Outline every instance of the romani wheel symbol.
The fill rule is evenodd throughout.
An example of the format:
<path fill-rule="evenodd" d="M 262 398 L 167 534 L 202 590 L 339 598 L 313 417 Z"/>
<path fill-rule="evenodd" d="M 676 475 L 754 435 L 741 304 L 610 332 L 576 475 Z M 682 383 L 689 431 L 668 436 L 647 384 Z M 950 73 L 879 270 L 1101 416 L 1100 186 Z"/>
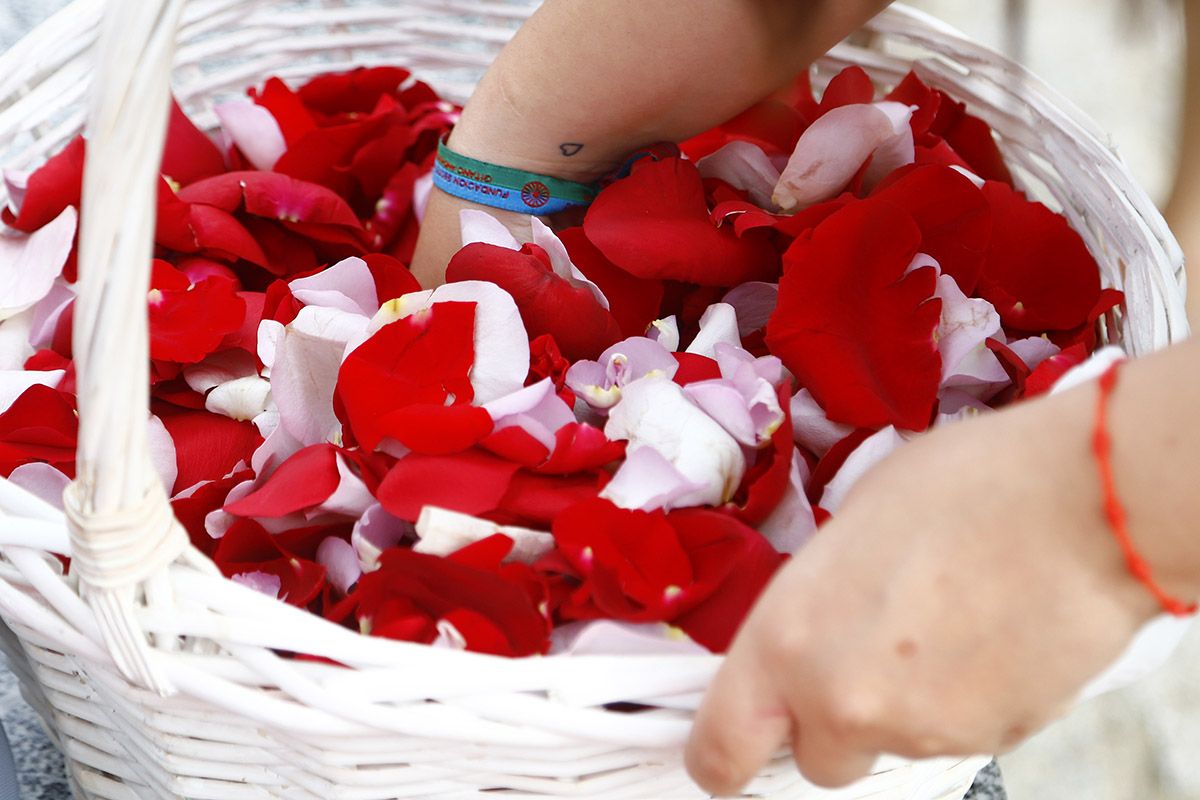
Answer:
<path fill-rule="evenodd" d="M 521 196 L 524 203 L 531 208 L 540 208 L 546 205 L 550 199 L 550 190 L 544 183 L 537 181 L 531 181 L 523 186 L 521 192 Z"/>

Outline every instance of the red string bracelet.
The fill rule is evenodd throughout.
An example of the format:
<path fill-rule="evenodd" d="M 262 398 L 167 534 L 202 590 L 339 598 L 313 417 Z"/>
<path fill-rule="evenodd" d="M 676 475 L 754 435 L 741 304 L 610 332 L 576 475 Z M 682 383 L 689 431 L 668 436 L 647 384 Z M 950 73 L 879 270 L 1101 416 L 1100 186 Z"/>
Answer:
<path fill-rule="evenodd" d="M 1154 580 L 1150 566 L 1136 550 L 1128 529 L 1126 510 L 1117 493 L 1111 460 L 1112 442 L 1107 423 L 1109 399 L 1116 385 L 1120 361 L 1112 364 L 1102 375 L 1099 381 L 1099 390 L 1092 446 L 1102 486 L 1105 516 L 1120 547 L 1130 573 L 1151 592 L 1165 612 L 1180 617 L 1194 615 L 1199 608 L 1196 603 L 1185 603 L 1171 596 Z"/>

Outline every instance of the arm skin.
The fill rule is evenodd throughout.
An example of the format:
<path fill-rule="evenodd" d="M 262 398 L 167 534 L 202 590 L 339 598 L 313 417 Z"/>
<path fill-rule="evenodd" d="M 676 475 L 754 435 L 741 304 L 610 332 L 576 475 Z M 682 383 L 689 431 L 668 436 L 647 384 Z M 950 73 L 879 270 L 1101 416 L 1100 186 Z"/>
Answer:
<path fill-rule="evenodd" d="M 618 167 L 633 150 L 661 141 L 680 141 L 725 121 L 790 81 L 802 69 L 884 7 L 885 0 L 548 0 L 517 33 L 478 85 L 448 143 L 459 153 L 494 163 L 578 181 L 591 181 Z M 443 282 L 446 264 L 461 245 L 457 212 L 464 208 L 483 208 L 509 226 L 520 240 L 529 238 L 528 216 L 480 206 L 433 191 L 414 260 L 413 272 L 425 287 Z M 564 156 L 560 146 L 567 143 L 584 145 L 574 156 Z"/>
<path fill-rule="evenodd" d="M 686 757 L 694 779 L 713 793 L 736 791 L 779 748 L 789 741 L 807 777 L 832 786 L 860 777 L 879 751 L 914 756 L 992 752 L 1011 746 L 1062 711 L 1087 679 L 1102 669 L 1157 610 L 1150 595 L 1129 576 L 1104 520 L 1090 441 L 1096 390 L 1094 385 L 939 430 L 906 446 L 866 476 L 834 519 L 776 578 L 747 620 L 701 709 Z M 641 144 L 685 138 L 733 115 L 788 81 L 798 70 L 887 4 L 879 0 L 549 0 L 514 39 L 479 86 L 451 140 L 459 152 L 498 163 L 585 181 L 605 173 Z M 1193 484 L 1200 471 L 1200 344 L 1189 343 L 1124 367 L 1110 409 L 1117 483 L 1129 509 L 1132 534 L 1163 585 L 1182 598 L 1200 594 L 1200 535 L 1186 521 L 1200 519 L 1200 495 Z M 413 270 L 426 286 L 438 283 L 459 241 L 457 211 L 473 205 L 434 191 Z M 503 217 L 517 235 L 528 235 L 528 218 L 514 213 Z M 585 145 L 576 156 L 563 156 L 558 147 L 568 141 Z"/>
<path fill-rule="evenodd" d="M 743 626 L 699 713 L 687 753 L 689 769 L 701 786 L 716 794 L 733 794 L 781 747 L 789 742 L 803 774 L 817 783 L 834 787 L 864 776 L 881 751 L 914 758 L 1004 751 L 1063 713 L 1084 684 L 1118 656 L 1138 628 L 1158 612 L 1155 599 L 1129 574 L 1102 514 L 1102 498 L 1090 444 L 1097 392 L 1095 384 L 948 427 L 906 445 L 865 476 L 834 519 L 776 577 Z M 1128 509 L 1131 534 L 1162 586 L 1183 600 L 1200 596 L 1200 498 L 1195 487 L 1200 468 L 1200 342 L 1193 341 L 1123 366 L 1110 408 L 1117 487 Z"/>

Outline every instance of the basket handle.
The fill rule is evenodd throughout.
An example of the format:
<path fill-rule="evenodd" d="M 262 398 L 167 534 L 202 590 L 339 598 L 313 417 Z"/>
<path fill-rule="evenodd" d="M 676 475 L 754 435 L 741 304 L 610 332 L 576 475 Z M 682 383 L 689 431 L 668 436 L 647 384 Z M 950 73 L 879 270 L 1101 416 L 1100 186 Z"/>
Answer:
<path fill-rule="evenodd" d="M 183 0 L 108 0 L 102 18 L 92 90 L 81 216 L 78 295 L 74 312 L 73 348 L 78 379 L 79 425 L 77 475 L 64 497 L 73 555 L 72 572 L 79 577 L 79 593 L 94 610 L 106 645 L 120 671 L 134 683 L 166 695 L 172 690 L 134 613 L 146 596 L 145 586 L 188 548 L 188 536 L 173 516 L 168 497 L 151 463 L 148 443 L 149 393 L 149 347 L 147 306 L 158 189 L 170 98 L 170 76 Z"/>

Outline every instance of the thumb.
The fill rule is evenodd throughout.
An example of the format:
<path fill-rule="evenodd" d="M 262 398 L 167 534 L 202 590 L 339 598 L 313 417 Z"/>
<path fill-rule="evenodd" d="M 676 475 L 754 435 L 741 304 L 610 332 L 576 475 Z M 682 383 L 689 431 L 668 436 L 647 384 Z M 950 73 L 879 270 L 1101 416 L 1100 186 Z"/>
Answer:
<path fill-rule="evenodd" d="M 693 780 L 709 793 L 719 796 L 737 794 L 787 742 L 793 727 L 793 719 L 783 696 L 776 688 L 767 664 L 762 659 L 750 636 L 750 641 L 743 641 L 730 652 L 710 687 L 700 708 L 685 753 L 687 769 Z"/>

